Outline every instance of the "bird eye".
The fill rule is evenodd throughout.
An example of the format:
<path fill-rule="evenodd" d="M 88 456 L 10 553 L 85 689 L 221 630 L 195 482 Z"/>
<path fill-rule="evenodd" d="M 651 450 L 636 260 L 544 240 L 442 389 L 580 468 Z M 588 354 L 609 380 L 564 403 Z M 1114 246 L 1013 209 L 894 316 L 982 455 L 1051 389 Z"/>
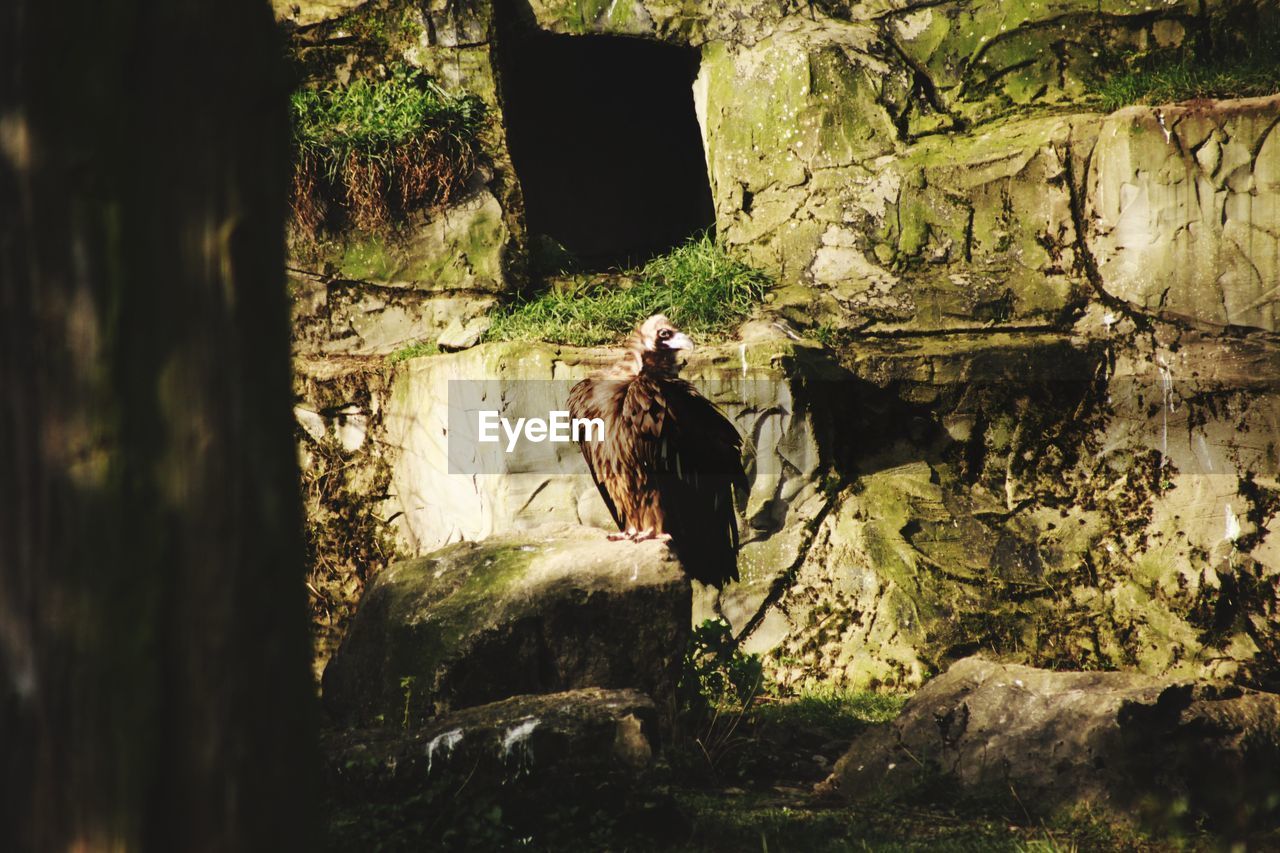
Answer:
<path fill-rule="evenodd" d="M 663 329 L 658 332 L 658 338 L 661 340 L 665 340 L 670 338 L 673 332 L 669 329 Z"/>

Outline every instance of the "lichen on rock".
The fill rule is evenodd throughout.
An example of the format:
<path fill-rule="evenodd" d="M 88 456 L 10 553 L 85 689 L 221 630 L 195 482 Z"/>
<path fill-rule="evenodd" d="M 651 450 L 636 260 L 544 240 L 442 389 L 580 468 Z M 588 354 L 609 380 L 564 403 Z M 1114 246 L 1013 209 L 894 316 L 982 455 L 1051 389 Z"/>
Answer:
<path fill-rule="evenodd" d="M 526 693 L 551 693 L 583 687 L 636 688 L 655 698 L 669 722 L 689 615 L 689 585 L 663 543 L 611 543 L 600 531 L 554 525 L 512 535 L 456 544 L 431 555 L 384 569 L 365 594 L 349 634 L 324 674 L 324 705 L 336 719 L 348 724 L 416 726 L 446 712 Z"/>
<path fill-rule="evenodd" d="M 1042 819 L 1086 810 L 1108 820 L 1172 832 L 1203 822 L 1231 837 L 1271 825 L 1275 818 L 1276 759 L 1280 735 L 1280 700 L 1277 696 L 1217 683 L 1169 679 L 1119 672 L 1056 672 L 967 657 L 936 678 L 909 701 L 897 721 L 859 736 L 819 790 L 839 798 L 894 800 L 941 784 L 973 797 L 1009 798 Z"/>

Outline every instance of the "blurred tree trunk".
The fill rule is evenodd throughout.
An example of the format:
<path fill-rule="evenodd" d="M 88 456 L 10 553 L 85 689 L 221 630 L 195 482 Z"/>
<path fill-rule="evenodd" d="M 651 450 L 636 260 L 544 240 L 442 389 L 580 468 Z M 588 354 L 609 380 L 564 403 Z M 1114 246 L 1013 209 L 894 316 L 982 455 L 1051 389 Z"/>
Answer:
<path fill-rule="evenodd" d="M 0 577 L 0 849 L 284 850 L 309 847 L 313 735 L 295 454 L 292 442 L 283 241 L 288 131 L 281 56 L 266 0 L 8 0 L 0 9 Z"/>

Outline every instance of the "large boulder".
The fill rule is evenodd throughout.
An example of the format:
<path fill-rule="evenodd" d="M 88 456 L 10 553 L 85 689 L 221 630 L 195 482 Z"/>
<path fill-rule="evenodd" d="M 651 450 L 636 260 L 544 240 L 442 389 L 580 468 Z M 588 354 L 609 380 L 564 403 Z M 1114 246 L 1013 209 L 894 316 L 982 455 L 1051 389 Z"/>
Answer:
<path fill-rule="evenodd" d="M 521 779 L 539 784 L 588 775 L 595 782 L 614 775 L 629 780 L 649 768 L 660 747 L 656 707 L 650 698 L 632 689 L 585 688 L 558 693 L 519 696 L 450 713 L 415 728 L 343 729 L 324 735 L 323 752 L 330 780 L 340 786 L 387 791 L 411 791 L 446 780 L 459 783 L 476 771 L 472 784 L 499 787 Z"/>
<path fill-rule="evenodd" d="M 503 825 L 522 835 L 545 824 L 547 814 L 568 805 L 617 813 L 635 800 L 633 794 L 646 788 L 659 746 L 657 709 L 649 698 L 636 691 L 588 688 L 561 693 L 524 696 L 454 712 L 412 729 L 379 728 L 334 731 L 323 736 L 326 789 L 336 808 L 329 821 L 335 850 L 366 846 L 376 824 L 381 849 L 422 849 L 444 841 L 447 850 L 460 846 L 476 849 L 482 844 L 453 844 L 439 836 L 441 826 L 452 832 L 475 823 L 495 823 L 492 815 L 500 814 Z M 367 815 L 371 812 L 391 817 L 375 824 Z"/>
<path fill-rule="evenodd" d="M 524 694 L 550 693 L 588 686 L 643 689 L 669 714 L 689 629 L 690 585 L 664 543 L 610 542 L 600 530 L 553 525 L 514 535 L 452 545 L 431 555 L 388 567 L 367 590 L 345 641 L 322 678 L 326 708 L 340 723 L 360 725 L 415 725 L 445 712 Z"/>
<path fill-rule="evenodd" d="M 817 791 L 853 800 L 898 796 L 943 782 L 973 796 L 1014 797 L 1018 808 L 1043 817 L 1087 807 L 1097 817 L 1168 825 L 1170 821 L 1206 819 L 1222 830 L 1241 831 L 1273 824 L 1280 816 L 1280 696 L 1218 683 L 1160 678 L 1129 672 L 1058 672 L 967 657 L 932 681 L 909 702 L 895 722 L 860 735 Z"/>

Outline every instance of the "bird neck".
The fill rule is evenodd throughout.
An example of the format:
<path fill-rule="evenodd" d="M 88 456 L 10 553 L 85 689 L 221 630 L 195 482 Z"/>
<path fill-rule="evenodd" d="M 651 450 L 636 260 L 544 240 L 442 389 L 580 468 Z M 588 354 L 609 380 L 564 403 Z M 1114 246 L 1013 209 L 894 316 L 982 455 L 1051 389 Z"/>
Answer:
<path fill-rule="evenodd" d="M 625 372 L 632 376 L 644 375 L 663 378 L 676 378 L 680 367 L 675 351 L 667 350 L 654 351 L 633 347 L 628 353 L 622 365 Z"/>
<path fill-rule="evenodd" d="M 658 351 L 645 351 L 640 354 L 640 373 L 665 378 L 675 378 L 679 370 L 676 352 L 669 350 L 660 350 Z"/>

